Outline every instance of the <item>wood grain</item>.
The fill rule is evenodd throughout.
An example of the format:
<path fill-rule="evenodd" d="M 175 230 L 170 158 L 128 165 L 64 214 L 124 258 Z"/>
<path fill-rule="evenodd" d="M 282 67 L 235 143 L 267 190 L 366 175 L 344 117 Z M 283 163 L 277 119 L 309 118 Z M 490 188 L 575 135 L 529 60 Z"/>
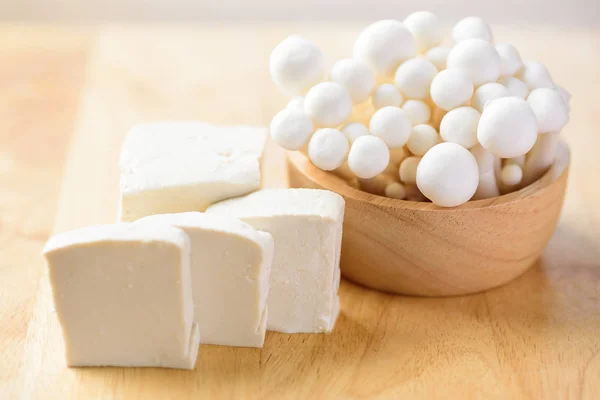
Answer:
<path fill-rule="evenodd" d="M 269 332 L 263 350 L 203 346 L 195 371 L 101 368 L 67 369 L 64 364 L 62 339 L 52 308 L 40 250 L 56 213 L 55 232 L 116 219 L 118 176 L 116 162 L 122 137 L 133 122 L 186 118 L 228 123 L 267 123 L 285 101 L 269 81 L 267 63 L 269 50 L 288 33 L 299 32 L 320 43 L 332 59 L 350 54 L 352 39 L 363 24 L 342 25 L 257 25 L 174 27 L 100 27 L 91 33 L 93 40 L 77 44 L 81 36 L 55 37 L 51 28 L 33 30 L 24 38 L 21 27 L 4 26 L 0 38 L 1 56 L 12 62 L 1 63 L 0 88 L 10 87 L 17 76 L 40 87 L 52 87 L 38 107 L 20 100 L 19 94 L 5 89 L 0 112 L 7 117 L 0 121 L 16 128 L 0 133 L 2 160 L 2 211 L 0 273 L 0 399 L 152 398 L 163 399 L 205 398 L 314 399 L 322 398 L 595 399 L 600 390 L 600 205 L 597 119 L 600 109 L 592 94 L 600 90 L 596 67 L 600 64 L 600 31 L 557 28 L 496 28 L 497 39 L 517 44 L 524 58 L 546 62 L 557 81 L 573 93 L 572 119 L 565 133 L 573 154 L 566 201 L 560 222 L 541 258 L 531 270 L 504 287 L 476 295 L 441 299 L 394 296 L 374 291 L 343 281 L 341 288 L 342 314 L 332 335 L 288 335 Z M 267 180 L 269 185 L 285 185 L 283 154 L 271 145 L 268 157 Z M 26 73 L 29 60 L 11 55 L 29 48 L 36 65 L 54 65 L 57 72 L 36 81 Z M 72 104 L 78 93 L 76 78 L 88 53 L 83 94 L 77 106 Z M 79 56 L 58 57 L 51 51 L 53 39 Z M 29 220 L 34 240 L 21 236 Z M 70 79 L 59 79 L 59 70 L 69 75 Z M 566 61 L 586 57 L 575 65 Z M 65 156 L 65 144 L 72 139 Z"/>

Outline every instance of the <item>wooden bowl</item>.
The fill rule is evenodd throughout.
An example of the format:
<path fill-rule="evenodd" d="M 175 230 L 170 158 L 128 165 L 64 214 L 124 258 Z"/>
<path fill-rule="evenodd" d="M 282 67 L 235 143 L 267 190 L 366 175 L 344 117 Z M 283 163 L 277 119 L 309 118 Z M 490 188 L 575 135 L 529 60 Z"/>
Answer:
<path fill-rule="evenodd" d="M 288 173 L 291 187 L 317 188 L 331 190 L 343 196 L 346 202 L 341 263 L 342 274 L 347 279 L 371 288 L 393 293 L 424 296 L 447 296 L 468 294 L 486 290 L 506 283 L 523 274 L 536 260 L 548 242 L 557 224 L 565 195 L 570 154 L 567 145 L 561 142 L 554 165 L 536 182 L 518 191 L 495 198 L 469 202 L 454 208 L 442 208 L 432 204 L 392 199 L 357 190 L 335 175 L 318 169 L 300 152 L 288 152 Z"/>

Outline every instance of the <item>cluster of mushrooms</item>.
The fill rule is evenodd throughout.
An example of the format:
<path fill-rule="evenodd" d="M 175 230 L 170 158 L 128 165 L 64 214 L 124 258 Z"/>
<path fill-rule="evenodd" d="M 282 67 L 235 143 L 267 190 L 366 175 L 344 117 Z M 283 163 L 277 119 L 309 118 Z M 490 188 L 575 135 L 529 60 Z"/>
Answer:
<path fill-rule="evenodd" d="M 537 180 L 553 163 L 560 132 L 569 119 L 570 94 L 554 83 L 546 67 L 538 62 L 523 62 L 516 48 L 508 43 L 494 43 L 491 28 L 479 17 L 468 17 L 461 20 L 452 28 L 453 47 L 442 46 L 442 27 L 437 17 L 430 12 L 421 11 L 409 15 L 404 21 L 382 20 L 367 26 L 355 40 L 353 57 L 336 61 L 328 73 L 324 55 L 315 44 L 300 36 L 289 36 L 273 50 L 270 59 L 270 71 L 273 81 L 292 100 L 271 120 L 270 131 L 272 139 L 284 149 L 304 152 L 316 167 L 337 174 L 354 187 L 379 195 L 416 201 L 431 201 L 439 206 L 454 207 L 473 199 L 484 199 L 515 191 Z"/>

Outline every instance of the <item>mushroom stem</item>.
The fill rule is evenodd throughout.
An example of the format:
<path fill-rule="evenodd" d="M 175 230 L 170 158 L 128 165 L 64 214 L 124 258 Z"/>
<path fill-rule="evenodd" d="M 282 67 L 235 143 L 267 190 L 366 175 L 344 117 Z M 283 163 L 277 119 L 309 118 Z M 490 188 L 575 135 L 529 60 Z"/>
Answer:
<path fill-rule="evenodd" d="M 385 193 L 385 189 L 389 183 L 398 182 L 390 174 L 383 173 L 369 179 L 363 179 L 359 178 L 360 185 L 360 189 L 367 192 L 374 194 L 383 196 Z"/>
<path fill-rule="evenodd" d="M 485 199 L 495 197 L 501 195 L 497 184 L 496 173 L 498 162 L 498 158 L 479 144 L 471 149 L 471 152 L 475 157 L 477 161 L 479 172 L 479 183 L 476 191 L 472 198 L 474 200 Z"/>
<path fill-rule="evenodd" d="M 534 182 L 541 177 L 552 164 L 554 161 L 558 144 L 560 139 L 560 132 L 552 132 L 550 133 L 542 134 L 538 135 L 537 141 L 531 151 L 527 155 L 523 171 L 523 175 L 522 186 L 526 186 Z"/>

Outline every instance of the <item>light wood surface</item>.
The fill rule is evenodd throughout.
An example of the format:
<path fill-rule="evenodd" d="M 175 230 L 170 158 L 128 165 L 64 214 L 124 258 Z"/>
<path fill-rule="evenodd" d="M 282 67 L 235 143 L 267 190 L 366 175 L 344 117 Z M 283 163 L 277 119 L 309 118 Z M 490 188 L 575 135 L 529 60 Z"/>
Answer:
<path fill-rule="evenodd" d="M 554 164 L 544 176 L 525 188 L 499 197 L 474 201 L 449 209 L 429 203 L 391 199 L 355 189 L 334 174 L 323 171 L 314 166 L 304 154 L 297 152 L 288 152 L 289 186 L 331 190 L 343 196 L 346 202 L 341 260 L 342 275 L 353 282 L 372 288 L 392 293 L 425 296 L 451 296 L 475 293 L 502 285 L 521 275 L 534 264 L 552 236 L 559 218 L 565 194 L 568 174 L 569 150 L 563 142 Z"/>
<path fill-rule="evenodd" d="M 196 369 L 188 372 L 153 369 L 67 369 L 63 359 L 63 343 L 52 306 L 41 250 L 50 233 L 116 219 L 118 182 L 117 160 L 120 143 L 130 124 L 161 119 L 199 119 L 222 123 L 266 124 L 285 100 L 268 80 L 267 58 L 271 48 L 286 35 L 298 31 L 319 42 L 332 59 L 350 54 L 352 38 L 363 24 L 344 25 L 264 25 L 165 27 L 160 26 L 72 28 L 0 26 L 0 329 L 0 399 L 143 398 L 172 399 L 195 398 L 317 398 L 596 399 L 600 391 L 600 215 L 598 114 L 600 31 L 559 28 L 496 28 L 497 40 L 515 43 L 525 58 L 546 62 L 556 80 L 573 93 L 572 119 L 564 134 L 573 154 L 565 206 L 558 226 L 540 260 L 525 274 L 508 285 L 477 295 L 439 299 L 395 296 L 369 290 L 345 281 L 341 284 L 341 316 L 332 335 L 288 335 L 269 332 L 263 350 L 203 346 Z M 286 185 L 283 153 L 270 145 L 266 181 L 272 186 Z"/>

